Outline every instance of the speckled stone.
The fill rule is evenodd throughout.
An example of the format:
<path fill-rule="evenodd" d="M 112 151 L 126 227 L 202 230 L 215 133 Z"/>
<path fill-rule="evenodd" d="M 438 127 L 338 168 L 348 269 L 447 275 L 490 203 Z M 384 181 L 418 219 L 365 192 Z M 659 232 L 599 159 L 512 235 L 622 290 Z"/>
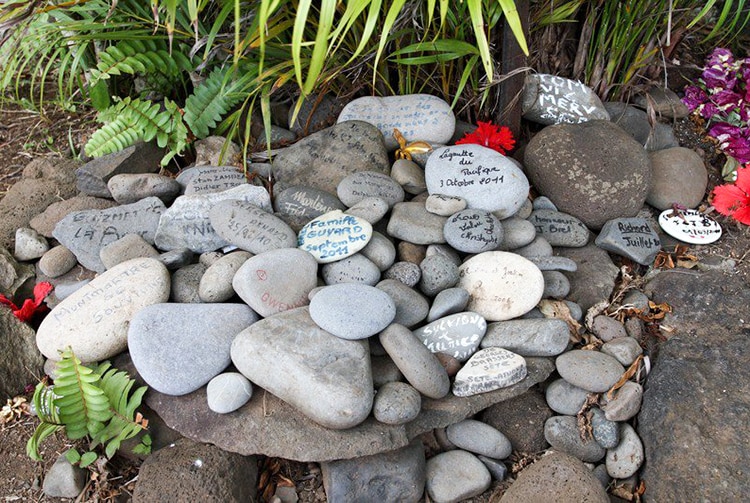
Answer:
<path fill-rule="evenodd" d="M 409 384 L 401 382 L 389 382 L 379 388 L 374 400 L 373 407 L 373 414 L 376 419 L 382 423 L 395 425 L 404 424 L 416 418 L 420 411 L 421 405 L 421 397 L 419 392 Z"/>

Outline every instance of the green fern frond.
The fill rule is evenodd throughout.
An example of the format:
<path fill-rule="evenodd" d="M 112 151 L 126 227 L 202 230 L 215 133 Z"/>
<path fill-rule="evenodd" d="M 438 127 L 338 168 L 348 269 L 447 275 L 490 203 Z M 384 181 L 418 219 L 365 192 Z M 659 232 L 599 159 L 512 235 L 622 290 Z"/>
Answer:
<path fill-rule="evenodd" d="M 250 93 L 243 90 L 248 81 L 246 75 L 235 80 L 229 75 L 230 69 L 224 68 L 214 70 L 203 83 L 199 85 L 191 96 L 187 98 L 184 109 L 184 121 L 197 138 L 206 138 L 210 132 L 230 109 L 245 98 Z"/>
<path fill-rule="evenodd" d="M 174 50 L 171 54 L 155 40 L 139 40 L 123 40 L 99 53 L 96 68 L 92 70 L 92 76 L 95 82 L 101 79 L 107 79 L 114 75 L 128 74 L 161 75 L 172 81 L 181 74 L 192 70 L 193 66 L 189 58 L 179 51 Z"/>

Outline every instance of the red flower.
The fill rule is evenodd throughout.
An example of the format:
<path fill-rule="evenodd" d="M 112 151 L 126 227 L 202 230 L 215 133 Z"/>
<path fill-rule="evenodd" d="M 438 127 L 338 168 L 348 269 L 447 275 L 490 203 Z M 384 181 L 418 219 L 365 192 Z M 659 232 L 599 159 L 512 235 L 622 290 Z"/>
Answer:
<path fill-rule="evenodd" d="M 715 187 L 713 191 L 713 196 L 712 203 L 718 212 L 724 215 L 729 216 L 746 225 L 750 225 L 750 167 L 746 167 L 737 169 L 737 176 L 735 184 L 727 184 Z"/>
<path fill-rule="evenodd" d="M 478 144 L 492 149 L 504 155 L 514 147 L 515 143 L 512 133 L 507 126 L 498 126 L 491 123 L 478 121 L 476 130 L 471 133 L 467 133 L 459 140 L 455 144 Z"/>
<path fill-rule="evenodd" d="M 42 303 L 47 296 L 52 291 L 53 287 L 49 282 L 40 282 L 33 288 L 34 299 L 26 299 L 20 309 L 10 300 L 2 294 L 0 294 L 0 303 L 9 306 L 12 310 L 14 315 L 22 322 L 27 322 L 31 320 L 36 313 L 47 311 L 47 306 Z"/>

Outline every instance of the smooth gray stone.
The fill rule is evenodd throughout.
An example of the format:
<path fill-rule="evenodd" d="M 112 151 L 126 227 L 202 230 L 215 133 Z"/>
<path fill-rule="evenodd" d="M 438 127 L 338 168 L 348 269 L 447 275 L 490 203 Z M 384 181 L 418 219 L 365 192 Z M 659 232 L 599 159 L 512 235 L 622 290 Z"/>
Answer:
<path fill-rule="evenodd" d="M 235 293 L 232 283 L 233 278 L 236 272 L 246 261 L 252 257 L 251 253 L 239 250 L 228 254 L 222 257 L 207 268 L 200 280 L 198 293 L 202 302 L 210 303 L 217 302 L 224 302 L 230 299 Z"/>
<path fill-rule="evenodd" d="M 281 219 L 253 204 L 242 201 L 231 200 L 217 202 L 209 211 L 209 217 L 211 225 L 217 234 L 231 244 L 254 254 L 258 254 L 279 248 L 295 248 L 297 244 L 297 234 Z"/>
<path fill-rule="evenodd" d="M 624 366 L 628 367 L 635 361 L 637 357 L 643 353 L 643 350 L 638 341 L 630 337 L 620 337 L 606 343 L 599 349 L 604 353 L 614 357 L 619 362 Z"/>
<path fill-rule="evenodd" d="M 616 279 L 621 271 L 613 263 L 608 253 L 592 244 L 581 248 L 557 248 L 556 253 L 561 256 L 571 259 L 577 264 L 578 268 L 575 272 L 565 272 L 571 284 L 571 290 L 567 299 L 578 303 L 585 312 L 595 304 L 609 298 L 613 291 Z"/>
<path fill-rule="evenodd" d="M 165 251 L 181 248 L 188 248 L 197 253 L 216 250 L 229 244 L 226 240 L 217 234 L 211 225 L 209 212 L 218 202 L 226 200 L 238 200 L 251 203 L 263 209 L 271 209 L 270 198 L 265 188 L 248 184 L 244 184 L 225 191 L 214 193 L 179 196 L 164 213 L 160 219 L 155 241 L 156 246 L 160 249 Z"/>
<path fill-rule="evenodd" d="M 533 200 L 532 206 L 534 210 L 546 210 L 559 211 L 555 205 L 548 197 L 544 196 L 539 196 Z"/>
<path fill-rule="evenodd" d="M 102 272 L 106 269 L 99 256 L 100 249 L 107 244 L 117 240 L 128 234 L 137 234 L 144 238 L 149 244 L 153 244 L 162 213 L 166 211 L 163 202 L 157 198 L 151 197 L 129 205 L 125 205 L 103 210 L 87 210 L 71 213 L 57 223 L 52 234 L 58 241 L 72 251 L 76 256 L 79 263 L 88 269 L 98 272 Z"/>
<path fill-rule="evenodd" d="M 187 265 L 192 261 L 194 255 L 192 251 L 187 248 L 182 248 L 165 252 L 159 255 L 158 260 L 164 264 L 169 270 L 175 270 Z"/>
<path fill-rule="evenodd" d="M 502 219 L 512 216 L 518 211 L 528 196 L 529 182 L 522 170 L 509 158 L 489 148 L 474 143 L 436 148 L 430 156 L 425 167 L 425 179 L 429 194 L 441 194 L 460 197 L 466 200 L 468 208 L 485 210 L 494 213 L 497 218 Z"/>
<path fill-rule="evenodd" d="M 424 174 L 424 170 L 414 162 L 406 159 L 396 159 L 392 166 L 390 175 L 403 189 L 406 193 L 415 195 L 426 191 L 426 186 Z"/>
<path fill-rule="evenodd" d="M 464 311 L 469 300 L 469 292 L 463 288 L 457 287 L 453 287 L 440 291 L 435 297 L 430 308 L 427 318 L 428 323 L 434 321 L 445 316 Z"/>
<path fill-rule="evenodd" d="M 248 379 L 240 373 L 234 372 L 226 372 L 216 376 L 210 380 L 207 386 L 207 401 L 209 409 L 217 413 L 224 414 L 232 412 L 238 409 L 251 399 L 253 390 L 252 385 Z"/>
<path fill-rule="evenodd" d="M 417 503 L 421 501 L 426 479 L 426 467 L 424 447 L 420 441 L 416 441 L 403 448 L 379 454 L 321 463 L 322 478 L 328 503 L 363 503 L 380 501 L 384 502 Z"/>
<path fill-rule="evenodd" d="M 256 141 L 256 147 L 261 148 L 265 148 L 270 144 L 271 148 L 278 148 L 287 146 L 293 143 L 297 139 L 297 135 L 293 132 L 289 130 L 276 125 L 272 123 L 270 134 L 270 141 L 267 141 L 266 133 L 264 128 L 259 135 Z"/>
<path fill-rule="evenodd" d="M 652 169 L 652 180 L 646 200 L 648 204 L 660 210 L 670 209 L 673 204 L 679 204 L 689 208 L 696 208 L 704 198 L 708 182 L 708 173 L 703 160 L 693 149 L 676 146 L 649 153 Z"/>
<path fill-rule="evenodd" d="M 543 236 L 537 235 L 533 241 L 527 245 L 513 250 L 512 251 L 517 254 L 527 258 L 536 257 L 547 257 L 552 256 L 553 252 L 552 247 Z"/>
<path fill-rule="evenodd" d="M 653 230 L 645 219 L 639 218 L 619 218 L 606 222 L 595 241 L 596 246 L 606 250 L 628 258 L 642 265 L 651 265 L 661 248 L 661 242 L 657 233 Z"/>
<path fill-rule="evenodd" d="M 309 292 L 317 286 L 318 265 L 312 255 L 300 249 L 291 248 L 270 251 L 248 259 L 235 274 L 232 280 L 232 285 L 236 293 L 251 307 L 263 317 L 267 317 L 279 312 L 307 305 Z"/>
<path fill-rule="evenodd" d="M 51 498 L 77 498 L 84 488 L 88 477 L 88 471 L 78 466 L 71 465 L 64 454 L 58 457 L 45 476 L 42 485 L 42 490 L 45 495 Z"/>
<path fill-rule="evenodd" d="M 410 262 L 400 261 L 395 263 L 388 269 L 384 272 L 383 277 L 385 279 L 394 279 L 399 281 L 410 287 L 415 287 L 420 280 L 422 273 L 419 265 Z"/>
<path fill-rule="evenodd" d="M 543 426 L 545 421 L 554 415 L 553 411 L 547 406 L 543 395 L 537 388 L 533 388 L 520 395 L 491 406 L 481 413 L 478 419 L 492 426 L 504 434 L 511 443 L 513 450 L 528 453 L 543 451 L 549 447 L 543 433 Z"/>
<path fill-rule="evenodd" d="M 654 128 L 650 123 L 648 116 L 644 111 L 622 102 L 606 102 L 605 107 L 610 114 L 610 121 L 616 124 L 629 134 L 641 145 L 645 147 L 654 133 Z"/>
<path fill-rule="evenodd" d="M 609 120 L 610 116 L 600 99 L 593 90 L 580 82 L 549 74 L 528 74 L 525 79 L 521 99 L 522 114 L 525 119 L 545 125 L 564 123 L 576 124 L 593 120 Z"/>
<path fill-rule="evenodd" d="M 561 271 L 574 272 L 577 270 L 578 266 L 576 262 L 565 257 L 553 256 L 528 256 L 527 258 L 532 262 L 542 271 Z"/>
<path fill-rule="evenodd" d="M 566 350 L 569 341 L 570 331 L 566 322 L 560 319 L 552 318 L 542 319 L 520 319 L 497 322 L 488 324 L 486 333 L 481 342 L 481 348 L 494 347 L 501 347 L 513 352 L 522 356 L 555 356 Z"/>
<path fill-rule="evenodd" d="M 425 207 L 428 212 L 441 216 L 448 217 L 467 208 L 467 204 L 466 200 L 458 196 L 450 196 L 438 193 L 430 194 L 425 201 Z"/>
<path fill-rule="evenodd" d="M 585 246 L 589 239 L 589 231 L 585 224 L 580 220 L 572 215 L 557 211 L 549 210 L 534 210 L 528 220 L 534 225 L 536 232 L 542 236 L 551 246 L 572 247 L 578 247 Z"/>
<path fill-rule="evenodd" d="M 372 286 L 355 283 L 342 283 L 322 288 L 310 301 L 309 315 L 319 327 L 336 336 L 344 339 L 355 340 L 367 338 L 383 330 L 394 320 L 396 313 L 396 305 L 390 295 L 383 291 Z"/>
<path fill-rule="evenodd" d="M 566 276 L 558 271 L 542 271 L 545 284 L 543 296 L 545 298 L 563 299 L 570 292 L 570 283 Z"/>
<path fill-rule="evenodd" d="M 439 399 L 447 395 L 450 390 L 450 382 L 445 369 L 434 354 L 407 328 L 402 325 L 392 324 L 379 334 L 379 339 L 388 354 L 401 371 L 408 382 L 421 393 L 430 398 Z"/>
<path fill-rule="evenodd" d="M 478 349 L 487 329 L 487 323 L 482 316 L 473 312 L 467 311 L 454 314 L 441 318 L 413 331 L 414 335 L 421 340 L 432 353 L 444 353 L 454 357 L 461 362 L 468 360 Z"/>
<path fill-rule="evenodd" d="M 367 197 L 345 211 L 346 214 L 355 216 L 365 220 L 373 225 L 378 222 L 388 213 L 389 209 L 388 203 L 383 199 L 376 197 Z"/>
<path fill-rule="evenodd" d="M 254 324 L 235 337 L 231 350 L 232 361 L 240 372 L 254 383 L 286 402 L 320 425 L 333 429 L 346 429 L 355 426 L 365 420 L 370 412 L 374 396 L 368 347 L 366 341 L 353 341 L 341 339 L 318 327 L 309 314 L 307 306 L 272 315 Z"/>
<path fill-rule="evenodd" d="M 429 311 L 429 303 L 425 297 L 420 293 L 399 281 L 394 279 L 386 279 L 374 285 L 379 289 L 384 291 L 391 297 L 395 304 L 396 308 L 396 313 L 393 323 L 397 323 L 408 327 L 412 327 L 426 318 Z"/>
<path fill-rule="evenodd" d="M 463 261 L 458 252 L 450 246 L 446 244 L 431 244 L 426 247 L 425 254 L 425 258 L 435 255 L 440 255 L 448 259 L 452 262 L 457 266 L 461 265 Z"/>
<path fill-rule="evenodd" d="M 274 208 L 277 212 L 288 215 L 307 219 L 309 221 L 325 213 L 336 210 L 344 210 L 346 208 L 337 197 L 326 191 L 303 185 L 298 185 L 286 188 L 276 195 L 274 202 Z"/>
<path fill-rule="evenodd" d="M 533 210 L 533 204 L 531 200 L 527 198 L 522 204 L 518 211 L 512 217 L 523 219 L 528 219 L 528 218 Z"/>
<path fill-rule="evenodd" d="M 415 388 L 408 384 L 403 382 L 389 382 L 379 388 L 375 397 L 373 405 L 373 415 L 378 421 L 386 424 L 397 425 L 408 423 L 416 418 L 419 413 L 421 406 L 421 397 L 419 392 Z"/>
<path fill-rule="evenodd" d="M 516 480 L 498 501 L 502 503 L 561 502 L 610 503 L 610 499 L 604 488 L 588 467 L 581 461 L 562 452 L 552 451 L 522 471 Z"/>
<path fill-rule="evenodd" d="M 579 350 L 573 350 L 556 357 L 556 367 L 562 378 L 574 385 L 591 392 L 601 393 L 609 390 L 621 377 L 625 370 L 621 364 L 613 357 L 597 351 Z"/>
<path fill-rule="evenodd" d="M 392 241 L 379 232 L 373 231 L 372 237 L 366 246 L 359 252 L 373 262 L 381 271 L 385 271 L 394 264 L 396 256 L 396 249 Z"/>
<path fill-rule="evenodd" d="M 598 315 L 593 318 L 591 330 L 597 337 L 605 343 L 619 338 L 623 338 L 627 337 L 627 333 L 622 323 L 614 318 L 604 315 Z"/>
<path fill-rule="evenodd" d="M 118 264 L 134 258 L 158 258 L 159 252 L 138 234 L 127 234 L 121 238 L 108 244 L 101 248 L 99 252 L 100 258 L 106 269 L 110 269 Z"/>
<path fill-rule="evenodd" d="M 165 394 L 180 396 L 194 391 L 207 383 L 230 364 L 230 347 L 236 335 L 259 319 L 257 314 L 244 304 L 169 304 L 154 304 L 138 311 L 130 323 L 128 331 L 128 347 L 130 356 L 140 375 L 151 387 Z"/>
<path fill-rule="evenodd" d="M 592 471 L 592 473 L 600 482 L 603 488 L 607 488 L 612 480 L 608 474 L 606 470 L 606 465 L 602 463 L 597 465 Z"/>
<path fill-rule="evenodd" d="M 62 245 L 57 245 L 45 253 L 39 260 L 39 266 L 40 270 L 43 274 L 52 278 L 58 277 L 68 272 L 77 264 L 77 260 L 75 256 L 72 252 Z"/>
<path fill-rule="evenodd" d="M 361 121 L 346 121 L 312 134 L 294 144 L 279 151 L 274 158 L 273 173 L 277 180 L 290 186 L 299 185 L 306 185 L 335 194 L 337 186 L 343 178 L 352 173 L 360 171 L 372 171 L 388 173 L 390 169 L 390 164 L 382 135 L 376 127 Z"/>
<path fill-rule="evenodd" d="M 426 94 L 409 94 L 383 97 L 361 97 L 351 101 L 343 108 L 337 120 L 338 123 L 355 120 L 364 121 L 377 127 L 385 139 L 385 144 L 389 151 L 397 148 L 398 144 L 393 135 L 393 130 L 397 128 L 408 142 L 420 140 L 431 144 L 438 143 L 446 143 L 453 135 L 455 128 L 455 116 L 449 104 L 439 97 Z"/>
<path fill-rule="evenodd" d="M 640 384 L 630 381 L 628 381 L 620 388 L 616 392 L 613 399 L 606 401 L 602 408 L 605 412 L 605 416 L 608 420 L 615 421 L 626 421 L 637 415 L 641 407 L 644 393 L 643 388 Z"/>
<path fill-rule="evenodd" d="M 168 176 L 156 173 L 130 174 L 123 173 L 112 177 L 106 184 L 114 200 L 120 204 L 128 204 L 136 202 L 147 197 L 157 197 L 166 204 L 170 203 L 179 195 L 182 190 L 182 186 L 174 179 Z"/>
<path fill-rule="evenodd" d="M 342 179 L 337 186 L 337 194 L 339 198 L 347 207 L 351 207 L 359 203 L 366 198 L 374 197 L 384 200 L 391 209 L 396 203 L 403 202 L 405 195 L 404 190 L 395 180 L 385 173 L 370 171 L 360 171 L 351 174 Z"/>
<path fill-rule="evenodd" d="M 172 274 L 170 297 L 170 301 L 178 303 L 201 303 L 199 292 L 200 282 L 203 275 L 208 268 L 202 264 L 191 264 L 180 268 Z"/>
<path fill-rule="evenodd" d="M 496 459 L 504 459 L 510 456 L 512 449 L 511 443 L 505 435 L 492 426 L 483 422 L 471 419 L 465 419 L 446 428 L 446 434 L 449 441 L 453 443 L 456 447 L 473 453 L 477 455 L 481 455 Z"/>
<path fill-rule="evenodd" d="M 157 173 L 160 169 L 160 162 L 165 150 L 160 148 L 154 142 L 144 143 L 140 142 L 118 152 L 95 158 L 79 168 L 75 172 L 77 189 L 83 194 L 97 197 L 110 198 L 111 194 L 106 183 L 114 176 L 123 173 Z"/>
<path fill-rule="evenodd" d="M 325 264 L 321 268 L 321 275 L 326 284 L 330 285 L 342 283 L 356 283 L 373 286 L 380 280 L 381 273 L 377 265 L 360 253 L 357 253 L 341 260 Z"/>
<path fill-rule="evenodd" d="M 442 255 L 433 255 L 425 258 L 420 264 L 419 267 L 421 271 L 421 278 L 419 283 L 419 287 L 422 292 L 429 297 L 433 297 L 443 290 L 450 288 L 455 287 L 459 280 L 459 267 L 449 259 Z"/>
<path fill-rule="evenodd" d="M 425 245 L 445 242 L 443 229 L 447 218 L 427 212 L 424 204 L 416 202 L 404 202 L 396 204 L 393 208 L 387 228 L 387 232 L 391 237 L 412 243 Z"/>
<path fill-rule="evenodd" d="M 611 449 L 616 447 L 620 441 L 620 427 L 618 423 L 613 421 L 607 420 L 603 411 L 597 407 L 591 408 L 591 423 L 593 438 L 600 446 L 606 449 Z"/>
<path fill-rule="evenodd" d="M 221 192 L 247 183 L 247 179 L 244 173 L 235 166 L 215 166 L 205 165 L 191 168 L 182 172 L 176 180 L 184 189 L 184 195 L 192 195 L 214 193 Z"/>
<path fill-rule="evenodd" d="M 659 122 L 655 124 L 653 129 L 644 148 L 649 152 L 654 152 L 680 146 L 679 142 L 676 137 L 673 129 L 670 125 Z"/>
<path fill-rule="evenodd" d="M 503 237 L 503 228 L 499 220 L 491 213 L 485 210 L 465 209 L 450 216 L 445 223 L 443 231 L 446 242 L 458 251 L 468 253 L 479 253 L 496 249 L 501 244 Z"/>
<path fill-rule="evenodd" d="M 621 424 L 620 441 L 616 447 L 607 451 L 606 460 L 605 462 L 608 474 L 613 478 L 622 479 L 628 478 L 638 472 L 645 459 L 644 449 L 642 441 L 631 425 L 627 423 Z"/>
<path fill-rule="evenodd" d="M 508 250 L 512 251 L 526 246 L 533 242 L 536 237 L 536 229 L 532 223 L 525 219 L 515 217 L 511 217 L 501 221 L 503 232 L 502 240 L 498 248 L 502 250 Z"/>
<path fill-rule="evenodd" d="M 641 310 L 647 314 L 649 310 L 649 297 L 641 291 L 637 290 L 631 290 L 626 293 L 622 299 L 621 304 L 622 306 L 628 305 Z"/>
<path fill-rule="evenodd" d="M 570 312 L 571 317 L 577 321 L 581 321 L 583 318 L 583 311 L 580 305 L 576 303 L 569 300 L 564 301 Z"/>
<path fill-rule="evenodd" d="M 371 354 L 371 363 L 373 382 L 375 388 L 377 389 L 390 382 L 397 382 L 403 380 L 403 375 L 391 358 L 381 349 L 384 354 L 380 356 L 377 356 L 371 346 L 370 352 Z M 369 341 L 377 340 L 378 339 L 372 338 Z"/>
<path fill-rule="evenodd" d="M 478 459 L 483 463 L 490 473 L 493 480 L 498 481 L 503 481 L 507 474 L 507 468 L 503 462 L 484 456 L 480 455 L 479 454 Z"/>
<path fill-rule="evenodd" d="M 562 378 L 559 378 L 552 382 L 547 388 L 545 392 L 545 396 L 547 403 L 551 409 L 560 414 L 574 416 L 580 411 L 586 400 L 589 392 L 571 384 Z"/>
<path fill-rule="evenodd" d="M 576 417 L 570 416 L 554 416 L 546 421 L 544 427 L 545 437 L 551 446 L 555 449 L 570 455 L 584 462 L 595 462 L 599 461 L 605 457 L 606 450 L 597 443 L 593 438 L 589 438 L 582 440 L 578 429 Z"/>
<path fill-rule="evenodd" d="M 14 257 L 20 261 L 28 261 L 40 258 L 46 252 L 50 249 L 49 244 L 46 239 L 35 230 L 30 228 L 23 227 L 16 229 L 15 238 Z"/>
<path fill-rule="evenodd" d="M 491 476 L 485 465 L 474 455 L 464 450 L 453 450 L 438 454 L 427 461 L 426 474 L 427 472 L 426 490 L 431 500 L 436 503 L 455 503 L 480 494 L 489 488 L 491 481 Z"/>

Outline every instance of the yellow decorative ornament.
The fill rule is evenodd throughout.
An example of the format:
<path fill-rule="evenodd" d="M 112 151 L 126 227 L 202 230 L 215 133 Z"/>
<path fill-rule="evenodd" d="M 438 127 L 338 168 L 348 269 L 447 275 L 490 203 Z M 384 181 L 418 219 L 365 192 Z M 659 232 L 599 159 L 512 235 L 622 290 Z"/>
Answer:
<path fill-rule="evenodd" d="M 417 141 L 407 144 L 407 141 L 398 129 L 394 128 L 393 132 L 393 136 L 399 144 L 399 148 L 395 152 L 395 159 L 403 159 L 412 160 L 412 155 L 429 152 L 433 149 L 429 143 L 422 141 Z"/>

